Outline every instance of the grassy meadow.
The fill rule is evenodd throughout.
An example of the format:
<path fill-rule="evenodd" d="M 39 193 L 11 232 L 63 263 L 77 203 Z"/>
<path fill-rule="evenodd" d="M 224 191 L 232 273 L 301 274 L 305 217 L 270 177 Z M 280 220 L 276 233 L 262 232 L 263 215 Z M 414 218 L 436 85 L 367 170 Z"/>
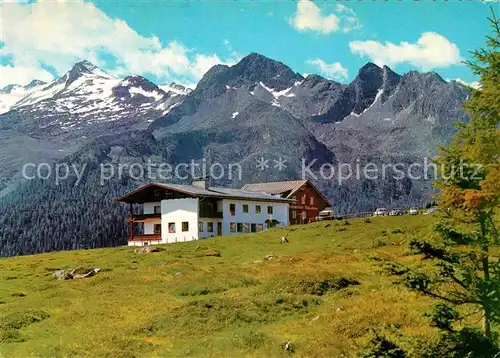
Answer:
<path fill-rule="evenodd" d="M 371 337 L 371 328 L 395 337 L 404 347 L 405 337 L 427 340 L 436 339 L 437 333 L 423 316 L 433 301 L 393 283 L 394 279 L 383 268 L 386 263 L 396 261 L 411 265 L 421 265 L 419 257 L 408 254 L 406 243 L 413 237 L 432 237 L 433 215 L 376 218 L 326 222 L 270 230 L 265 232 L 161 246 L 166 251 L 146 254 L 136 253 L 134 247 L 125 247 L 54 253 L 0 259 L 0 357 L 61 357 L 206 356 L 223 357 L 246 356 L 284 356 L 283 345 L 290 340 L 294 356 L 321 357 L 355 356 Z M 51 275 L 56 269 L 77 267 L 102 268 L 96 276 L 79 280 L 55 280 Z M 280 237 L 288 235 L 289 244 L 282 244 Z M 206 255 L 215 251 L 220 252 L 221 257 Z M 275 255 L 271 261 L 263 258 L 268 254 Z"/>

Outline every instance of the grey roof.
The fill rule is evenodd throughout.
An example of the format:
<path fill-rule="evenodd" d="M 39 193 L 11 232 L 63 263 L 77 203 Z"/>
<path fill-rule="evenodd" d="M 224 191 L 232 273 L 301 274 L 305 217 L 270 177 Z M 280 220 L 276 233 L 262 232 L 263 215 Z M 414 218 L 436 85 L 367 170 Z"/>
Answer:
<path fill-rule="evenodd" d="M 247 184 L 242 187 L 243 191 L 265 192 L 274 195 L 282 194 L 287 193 L 286 198 L 291 198 L 296 191 L 304 185 L 308 183 L 313 190 L 324 200 L 327 205 L 331 206 L 330 202 L 312 183 L 307 180 L 288 180 L 290 181 L 285 181 L 267 182 Z"/>
<path fill-rule="evenodd" d="M 235 189 L 218 187 L 214 187 L 209 189 L 232 197 L 239 197 L 259 199 L 276 200 L 282 200 L 281 196 L 272 195 L 268 193 L 262 192 L 249 191 L 241 189 Z"/>
<path fill-rule="evenodd" d="M 307 180 L 292 180 L 288 181 L 284 181 L 268 182 L 247 184 L 242 187 L 243 190 L 248 191 L 261 192 L 265 192 L 271 194 L 279 194 L 287 192 L 292 191 L 292 192 L 299 188 L 303 185 L 307 183 Z"/>
<path fill-rule="evenodd" d="M 131 195 L 136 193 L 148 187 L 155 186 L 180 192 L 189 195 L 197 197 L 207 197 L 248 200 L 255 200 L 279 202 L 292 202 L 293 200 L 282 198 L 278 196 L 263 192 L 249 191 L 241 189 L 234 189 L 219 187 L 211 187 L 206 189 L 191 185 L 171 184 L 153 182 L 142 186 L 116 199 L 118 201 L 122 201 Z"/>

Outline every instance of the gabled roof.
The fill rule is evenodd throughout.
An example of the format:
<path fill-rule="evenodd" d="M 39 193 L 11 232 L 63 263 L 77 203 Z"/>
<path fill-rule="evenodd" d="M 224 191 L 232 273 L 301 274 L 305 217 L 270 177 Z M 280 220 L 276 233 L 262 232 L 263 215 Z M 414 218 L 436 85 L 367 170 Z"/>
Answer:
<path fill-rule="evenodd" d="M 274 195 L 287 193 L 286 198 L 291 198 L 293 194 L 303 186 L 307 184 L 331 207 L 331 202 L 308 180 L 291 180 L 289 181 L 284 181 L 268 182 L 247 184 L 242 187 L 242 190 L 249 191 L 261 192 L 265 192 Z"/>
<path fill-rule="evenodd" d="M 265 192 L 271 194 L 281 194 L 287 192 L 293 192 L 297 190 L 309 181 L 307 180 L 292 180 L 288 181 L 284 181 L 268 182 L 247 184 L 242 187 L 242 190 L 258 192 Z"/>
<path fill-rule="evenodd" d="M 115 201 L 122 202 L 131 202 L 134 196 L 144 190 L 151 188 L 157 188 L 169 190 L 193 197 L 208 197 L 224 199 L 245 200 L 252 200 L 276 202 L 293 202 L 293 200 L 280 197 L 263 192 L 248 191 L 240 189 L 233 189 L 218 187 L 211 187 L 206 189 L 191 185 L 169 184 L 153 182 L 142 186 L 126 194 L 115 199 Z"/>

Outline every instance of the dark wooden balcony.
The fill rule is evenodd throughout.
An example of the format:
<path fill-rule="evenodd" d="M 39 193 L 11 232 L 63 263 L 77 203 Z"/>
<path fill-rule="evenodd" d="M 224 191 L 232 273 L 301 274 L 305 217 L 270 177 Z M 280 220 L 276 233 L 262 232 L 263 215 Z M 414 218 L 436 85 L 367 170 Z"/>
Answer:
<path fill-rule="evenodd" d="M 134 234 L 132 237 L 132 234 L 129 238 L 129 241 L 161 241 L 161 234 L 159 233 L 155 234 Z"/>
<path fill-rule="evenodd" d="M 161 214 L 159 213 L 155 213 L 151 214 L 142 214 L 134 215 L 128 218 L 128 221 L 131 222 L 139 222 L 144 221 L 150 219 L 161 219 Z"/>
<path fill-rule="evenodd" d="M 223 213 L 221 212 L 206 210 L 200 210 L 199 213 L 199 217 L 202 218 L 215 218 L 222 219 L 223 217 Z"/>

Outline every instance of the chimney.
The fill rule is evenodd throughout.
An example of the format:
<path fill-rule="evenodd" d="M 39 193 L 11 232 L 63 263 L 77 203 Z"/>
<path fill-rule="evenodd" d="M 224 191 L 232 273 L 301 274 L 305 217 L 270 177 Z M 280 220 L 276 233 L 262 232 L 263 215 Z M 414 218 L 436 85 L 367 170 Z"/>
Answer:
<path fill-rule="evenodd" d="M 200 178 L 193 178 L 192 185 L 192 186 L 203 189 L 208 190 L 210 186 L 210 177 L 208 176 Z"/>

